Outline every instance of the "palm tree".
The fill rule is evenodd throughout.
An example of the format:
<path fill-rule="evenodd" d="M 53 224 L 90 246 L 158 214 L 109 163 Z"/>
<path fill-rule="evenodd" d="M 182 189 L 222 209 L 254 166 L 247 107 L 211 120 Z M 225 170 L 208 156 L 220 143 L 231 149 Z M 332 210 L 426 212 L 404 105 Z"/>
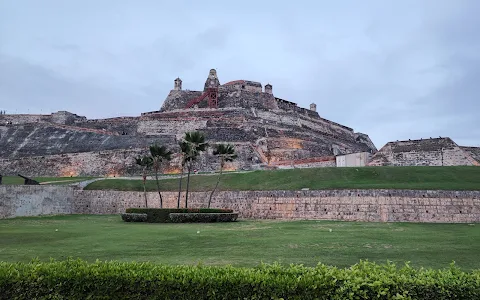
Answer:
<path fill-rule="evenodd" d="M 182 155 L 181 166 L 181 170 L 179 182 L 179 186 L 177 204 L 177 208 L 180 208 L 181 190 L 182 186 L 182 182 L 184 171 L 184 170 L 186 163 L 186 158 L 189 152 L 189 144 L 184 141 L 181 141 L 179 144 L 181 151 Z"/>
<path fill-rule="evenodd" d="M 192 132 L 186 132 L 182 142 L 189 146 L 185 146 L 186 153 L 185 155 L 185 159 L 187 163 L 187 181 L 186 194 L 185 207 L 188 208 L 188 200 L 189 186 L 190 176 L 193 164 L 193 162 L 198 156 L 201 152 L 205 151 L 209 144 L 205 142 L 205 136 L 203 133 L 196 131 Z"/>
<path fill-rule="evenodd" d="M 226 162 L 228 162 L 233 161 L 236 157 L 237 159 L 237 154 L 235 152 L 234 146 L 230 144 L 217 144 L 213 153 L 213 155 L 214 155 L 220 158 L 220 170 L 214 190 L 211 192 L 208 203 L 208 208 L 210 208 L 212 197 L 218 186 L 220 182 L 221 176 Z"/>
<path fill-rule="evenodd" d="M 166 160 L 170 161 L 171 159 L 172 152 L 168 150 L 165 146 L 159 146 L 155 144 L 149 147 L 150 153 L 150 157 L 153 163 L 153 169 L 154 167 L 157 189 L 160 200 L 160 208 L 164 207 L 163 206 L 163 201 L 160 189 L 158 177 L 158 172 L 160 168 L 160 165 L 162 161 Z"/>
<path fill-rule="evenodd" d="M 146 185 L 147 169 L 151 167 L 153 165 L 153 161 L 151 157 L 147 156 L 143 156 L 145 157 L 141 157 L 135 158 L 136 164 L 142 166 L 143 168 L 143 185 L 145 202 L 145 206 L 146 208 L 148 207 L 147 200 L 146 189 Z"/>

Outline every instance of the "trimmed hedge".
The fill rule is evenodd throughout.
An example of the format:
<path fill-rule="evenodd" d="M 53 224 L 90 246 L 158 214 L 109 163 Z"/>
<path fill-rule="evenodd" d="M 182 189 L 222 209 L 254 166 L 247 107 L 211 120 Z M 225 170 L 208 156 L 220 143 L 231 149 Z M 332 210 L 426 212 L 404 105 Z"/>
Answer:
<path fill-rule="evenodd" d="M 393 264 L 379 265 L 369 262 L 361 262 L 349 268 L 341 269 L 320 264 L 315 267 L 306 267 L 299 265 L 282 266 L 277 264 L 271 265 L 261 265 L 255 268 L 237 268 L 230 266 L 217 267 L 209 266 L 168 266 L 149 263 L 121 262 L 116 261 L 88 263 L 83 260 L 71 260 L 43 263 L 36 261 L 29 263 L 14 263 L 0 262 L 0 299 L 436 299 L 480 299 L 480 270 L 465 273 L 453 265 L 443 270 L 415 269 L 407 265 L 399 269 Z"/>
<path fill-rule="evenodd" d="M 238 213 L 169 213 L 169 217 L 172 223 L 185 223 L 200 222 L 204 223 L 213 222 L 231 222 L 236 221 L 238 217 Z"/>
<path fill-rule="evenodd" d="M 216 209 L 202 208 L 198 209 L 192 208 L 187 209 L 183 208 L 178 209 L 172 208 L 127 208 L 125 213 L 136 213 L 147 214 L 147 222 L 154 223 L 167 223 L 171 222 L 169 215 L 171 213 L 233 213 L 233 210 L 229 209 Z"/>
<path fill-rule="evenodd" d="M 147 220 L 147 214 L 141 213 L 123 213 L 122 215 L 121 213 L 122 220 L 126 222 L 146 222 Z"/>

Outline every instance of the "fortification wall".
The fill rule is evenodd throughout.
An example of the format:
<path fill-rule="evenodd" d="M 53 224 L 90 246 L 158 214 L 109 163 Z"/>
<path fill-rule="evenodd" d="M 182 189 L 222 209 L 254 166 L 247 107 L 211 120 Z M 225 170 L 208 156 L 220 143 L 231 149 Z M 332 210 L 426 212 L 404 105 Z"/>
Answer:
<path fill-rule="evenodd" d="M 253 88 L 252 89 L 238 90 L 220 90 L 218 97 L 218 108 L 244 108 L 249 109 L 252 107 L 258 109 L 278 109 L 276 101 L 272 94 L 264 93 Z M 176 90 L 172 90 L 165 100 L 160 110 L 162 112 L 166 112 L 178 110 L 184 110 L 187 104 L 193 99 L 202 95 L 202 92 L 196 91 Z M 197 104 L 197 108 L 208 108 L 207 99 Z"/>
<path fill-rule="evenodd" d="M 227 191 L 216 193 L 211 206 L 221 208 L 231 208 L 238 212 L 241 218 L 264 219 L 284 219 L 337 220 L 383 222 L 480 222 L 480 191 L 436 191 L 384 190 L 326 190 L 324 191 Z M 76 190 L 70 187 L 50 186 L 0 186 L 0 218 L 6 218 L 50 214 L 119 214 L 129 207 L 144 207 L 143 192 L 95 191 Z M 194 192 L 189 197 L 189 207 L 207 207 L 209 192 Z M 177 192 L 163 193 L 165 207 L 176 207 Z M 149 207 L 159 207 L 158 193 L 148 193 Z"/>
<path fill-rule="evenodd" d="M 132 149 L 99 151 L 91 152 L 69 153 L 53 155 L 35 156 L 25 157 L 13 159 L 0 159 L 0 174 L 7 175 L 12 175 L 20 174 L 31 177 L 40 176 L 58 176 L 62 177 L 75 176 L 109 176 L 132 175 L 141 174 L 141 170 L 135 164 L 134 158 L 143 155 L 147 154 L 147 147 Z"/>
<path fill-rule="evenodd" d="M 19 124 L 40 123 L 44 123 L 51 122 L 51 115 L 29 114 L 7 114 L 3 115 L 0 115 L 0 125 L 6 125 L 11 124 L 15 125 Z"/>
<path fill-rule="evenodd" d="M 434 139 L 392 142 L 388 143 L 373 156 L 369 166 L 442 166 L 479 165 L 478 162 L 449 138 L 438 138 Z"/>
<path fill-rule="evenodd" d="M 61 125 L 56 126 L 33 124 L 28 125 L 8 126 L 0 126 L 0 158 L 17 158 L 31 156 L 38 156 L 53 155 L 67 153 L 89 152 L 120 149 L 129 149 L 148 146 L 156 141 L 164 143 L 173 143 L 173 136 L 164 136 L 152 138 L 147 138 L 140 136 L 123 136 L 100 130 L 95 131 Z"/>
<path fill-rule="evenodd" d="M 175 110 L 178 109 L 184 109 L 189 101 L 201 95 L 204 92 L 199 91 L 177 90 L 171 90 L 162 105 L 160 109 L 162 112 Z"/>
<path fill-rule="evenodd" d="M 59 214 L 70 214 L 74 213 L 74 188 L 66 186 L 26 186 L 4 185 L 0 185 L 0 219 L 21 216 L 33 216 Z"/>
<path fill-rule="evenodd" d="M 479 165 L 480 165 L 480 147 L 460 147 L 463 151 L 467 152 L 472 158 L 476 160 Z"/>
<path fill-rule="evenodd" d="M 72 124 L 76 122 L 84 122 L 87 120 L 86 117 L 81 116 L 65 111 L 59 111 L 48 115 L 40 114 L 10 114 L 0 115 L 0 125 L 13 125 L 30 124 L 45 123 L 68 124 L 66 125 Z"/>

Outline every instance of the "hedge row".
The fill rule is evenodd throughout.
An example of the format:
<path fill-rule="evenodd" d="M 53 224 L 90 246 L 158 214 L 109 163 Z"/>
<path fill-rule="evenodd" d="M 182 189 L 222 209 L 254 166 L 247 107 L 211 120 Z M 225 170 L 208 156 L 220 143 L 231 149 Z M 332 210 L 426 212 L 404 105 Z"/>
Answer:
<path fill-rule="evenodd" d="M 147 222 L 147 214 L 141 213 L 123 213 L 122 215 L 121 213 L 122 220 L 126 222 Z"/>
<path fill-rule="evenodd" d="M 0 299 L 437 299 L 480 299 L 480 271 L 464 272 L 453 265 L 443 270 L 415 269 L 407 265 L 399 269 L 393 264 L 379 265 L 368 262 L 361 262 L 345 270 L 320 264 L 316 267 L 269 265 L 262 265 L 256 268 L 247 268 L 200 266 L 174 266 L 156 265 L 151 263 L 97 262 L 90 264 L 84 261 L 71 259 L 66 261 L 42 263 L 37 261 L 29 263 L 12 263 L 0 262 Z"/>
<path fill-rule="evenodd" d="M 170 213 L 169 217 L 172 223 L 193 223 L 222 222 L 232 222 L 236 221 L 238 217 L 238 213 Z"/>
<path fill-rule="evenodd" d="M 171 222 L 169 215 L 171 213 L 233 213 L 233 210 L 229 209 L 211 209 L 207 208 L 193 209 L 195 208 L 186 209 L 182 208 L 178 209 L 170 208 L 127 208 L 125 213 L 132 213 L 147 214 L 147 222 L 154 223 L 167 223 Z"/>

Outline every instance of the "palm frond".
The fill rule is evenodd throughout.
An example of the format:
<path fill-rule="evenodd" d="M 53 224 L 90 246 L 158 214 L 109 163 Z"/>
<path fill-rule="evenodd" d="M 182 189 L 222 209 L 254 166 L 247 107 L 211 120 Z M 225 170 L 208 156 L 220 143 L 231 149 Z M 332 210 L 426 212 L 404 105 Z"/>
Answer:
<path fill-rule="evenodd" d="M 151 157 L 147 156 L 142 156 L 144 157 L 139 157 L 135 158 L 135 160 L 136 164 L 145 167 L 149 167 L 153 165 L 153 159 Z"/>
<path fill-rule="evenodd" d="M 149 147 L 151 157 L 158 159 L 160 161 L 166 160 L 170 161 L 171 159 L 171 155 L 174 153 L 170 151 L 164 146 L 159 146 L 156 144 L 153 145 Z"/>
<path fill-rule="evenodd" d="M 235 154 L 235 149 L 233 145 L 229 144 L 217 144 L 213 152 L 213 155 L 223 157 L 224 160 L 227 161 L 232 161 L 238 157 L 236 153 Z"/>

